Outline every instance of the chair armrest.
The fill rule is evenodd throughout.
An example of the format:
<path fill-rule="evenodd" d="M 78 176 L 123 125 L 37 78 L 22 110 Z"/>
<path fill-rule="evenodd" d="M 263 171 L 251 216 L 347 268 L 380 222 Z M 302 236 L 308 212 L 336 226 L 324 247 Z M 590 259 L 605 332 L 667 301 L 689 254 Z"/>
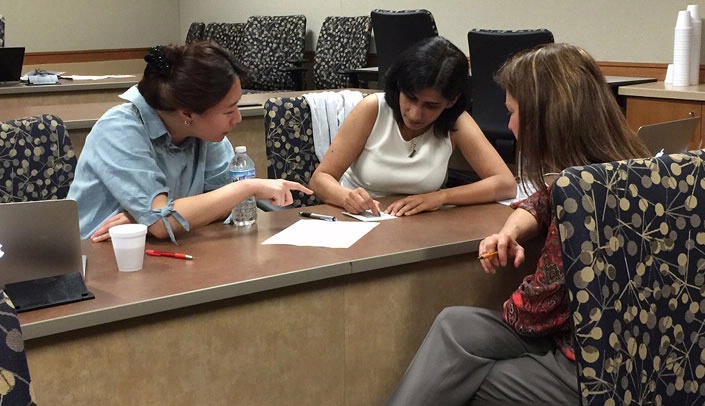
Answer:
<path fill-rule="evenodd" d="M 289 66 L 287 67 L 281 67 L 280 70 L 287 72 L 291 75 L 292 80 L 294 83 L 294 90 L 300 91 L 304 89 L 305 78 L 305 74 L 308 70 L 308 68 L 301 66 Z"/>
<path fill-rule="evenodd" d="M 304 58 L 300 59 L 289 59 L 286 61 L 290 63 L 293 65 L 298 67 L 302 67 L 304 64 L 308 62 L 308 60 Z"/>

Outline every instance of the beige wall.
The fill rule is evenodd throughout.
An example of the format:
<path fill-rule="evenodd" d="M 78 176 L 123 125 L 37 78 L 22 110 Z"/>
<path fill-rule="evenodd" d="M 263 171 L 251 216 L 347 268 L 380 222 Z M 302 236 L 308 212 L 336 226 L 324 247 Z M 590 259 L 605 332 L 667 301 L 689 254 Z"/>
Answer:
<path fill-rule="evenodd" d="M 179 18 L 179 0 L 33 0 L 0 0 L 0 13 L 6 17 L 6 46 L 25 46 L 28 52 L 41 52 L 103 49 L 144 48 L 156 44 L 172 42 L 180 39 Z"/>
<path fill-rule="evenodd" d="M 672 60 L 673 29 L 678 9 L 684 9 L 689 4 L 700 4 L 701 14 L 705 14 L 705 1 L 623 0 L 446 0 L 436 1 L 404 0 L 336 0 L 332 1 L 310 0 L 291 1 L 286 0 L 253 1 L 249 0 L 179 0 L 181 11 L 181 31 L 184 36 L 191 21 L 245 21 L 248 15 L 301 13 L 307 16 L 307 27 L 310 32 L 307 48 L 315 48 L 315 37 L 325 16 L 332 15 L 364 15 L 376 8 L 389 9 L 402 9 L 425 8 L 433 13 L 441 35 L 445 36 L 467 53 L 467 31 L 474 28 L 509 29 L 532 28 L 549 28 L 554 34 L 557 41 L 574 43 L 586 47 L 599 61 L 638 62 L 651 62 L 666 63 Z"/>
<path fill-rule="evenodd" d="M 467 52 L 466 33 L 471 28 L 515 29 L 544 27 L 553 31 L 557 41 L 569 42 L 584 46 L 600 61 L 668 63 L 672 58 L 673 28 L 678 10 L 686 7 L 688 1 L 638 0 L 595 0 L 589 1 L 567 0 L 455 0 L 430 1 L 410 0 L 336 0 L 332 1 L 310 0 L 293 1 L 285 0 L 256 1 L 246 0 L 92 0 L 39 0 L 29 3 L 25 0 L 1 0 L 0 11 L 7 19 L 6 45 L 11 46 L 23 45 L 31 52 L 147 47 L 155 44 L 182 41 L 191 21 L 243 22 L 251 15 L 274 14 L 303 14 L 307 16 L 308 36 L 307 49 L 315 49 L 316 32 L 327 15 L 363 15 L 375 8 L 399 9 L 426 8 L 434 14 L 440 33 Z M 699 4 L 705 15 L 705 0 L 689 2 Z"/>

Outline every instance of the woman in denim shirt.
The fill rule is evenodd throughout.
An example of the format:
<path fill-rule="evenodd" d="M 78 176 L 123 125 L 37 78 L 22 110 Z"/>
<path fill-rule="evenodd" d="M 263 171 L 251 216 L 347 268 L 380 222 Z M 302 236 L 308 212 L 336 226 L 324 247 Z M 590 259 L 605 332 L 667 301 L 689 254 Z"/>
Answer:
<path fill-rule="evenodd" d="M 175 241 L 174 235 L 225 218 L 233 207 L 249 196 L 270 200 L 276 205 L 286 205 L 292 202 L 290 190 L 311 191 L 298 183 L 281 180 L 250 179 L 232 183 L 227 169 L 233 157 L 233 148 L 225 136 L 242 120 L 237 106 L 242 94 L 240 78 L 245 72 L 233 59 L 229 52 L 214 43 L 199 42 L 184 46 L 155 46 L 145 58 L 147 64 L 141 82 L 120 95 L 127 103 L 111 108 L 96 123 L 87 138 L 68 197 L 78 202 L 82 238 L 90 238 L 95 242 L 109 239 L 108 229 L 115 225 L 135 222 L 147 225 L 151 234 L 158 238 L 170 238 Z"/>

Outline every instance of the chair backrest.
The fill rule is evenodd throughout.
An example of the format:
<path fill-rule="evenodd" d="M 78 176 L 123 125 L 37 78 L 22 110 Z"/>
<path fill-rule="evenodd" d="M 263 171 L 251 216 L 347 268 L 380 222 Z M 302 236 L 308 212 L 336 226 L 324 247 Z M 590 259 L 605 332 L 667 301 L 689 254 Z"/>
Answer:
<path fill-rule="evenodd" d="M 0 47 L 4 47 L 5 31 L 5 17 L 1 15 L 0 16 Z"/>
<path fill-rule="evenodd" d="M 9 405 L 34 405 L 31 398 L 30 385 L 31 379 L 19 320 L 14 306 L 4 291 L 0 290 L 0 368 L 3 376 L 2 403 Z"/>
<path fill-rule="evenodd" d="M 689 153 L 666 155 L 659 158 L 639 159 L 569 168 L 558 177 L 552 192 L 562 245 L 562 256 L 575 330 L 575 352 L 579 375 L 578 380 L 584 405 L 631 404 L 671 405 L 702 404 L 705 398 L 702 388 L 705 366 L 705 215 L 702 208 L 705 200 L 705 152 L 698 150 Z"/>
<path fill-rule="evenodd" d="M 0 124 L 0 171 L 0 203 L 9 202 L 61 199 L 65 198 L 73 178 L 77 160 L 72 147 L 70 139 L 63 122 L 58 116 L 46 115 L 5 121 Z"/>
<path fill-rule="evenodd" d="M 203 37 L 204 40 L 210 40 L 215 42 L 227 49 L 234 55 L 237 50 L 238 45 L 241 40 L 242 34 L 245 24 L 243 23 L 210 23 L 205 26 Z"/>
<path fill-rule="evenodd" d="M 194 22 L 190 24 L 185 40 L 185 44 L 189 44 L 193 42 L 200 41 L 204 38 L 205 23 L 201 22 Z"/>
<path fill-rule="evenodd" d="M 644 125 L 637 130 L 637 134 L 648 148 L 651 153 L 655 155 L 660 152 L 668 154 L 675 153 L 679 153 L 688 151 L 691 140 L 695 135 L 698 140 L 700 140 L 698 128 L 702 118 L 698 116 L 684 119 L 652 124 Z"/>
<path fill-rule="evenodd" d="M 315 152 L 311 114 L 311 110 L 305 98 L 301 96 L 292 98 L 284 97 L 272 98 L 265 102 L 264 107 L 265 113 L 264 118 L 268 179 L 285 179 L 308 185 L 309 181 L 319 162 Z M 292 191 L 294 199 L 293 206 L 298 207 L 320 204 L 320 202 L 314 195 L 308 196 L 297 191 Z"/>
<path fill-rule="evenodd" d="M 282 68 L 291 65 L 290 60 L 302 60 L 304 56 L 306 25 L 306 17 L 302 15 L 290 15 L 288 16 L 250 16 L 243 29 L 242 36 L 235 53 L 236 59 L 248 69 L 248 73 L 242 85 L 243 89 L 263 90 L 267 91 L 293 89 L 295 85 L 291 74 Z"/>
<path fill-rule="evenodd" d="M 316 88 L 321 89 L 333 89 L 350 87 L 350 82 L 348 76 L 339 73 L 346 69 L 355 69 L 367 66 L 367 55 L 369 50 L 371 34 L 371 16 L 342 17 L 328 16 L 323 22 L 317 42 L 313 68 L 313 75 Z"/>
<path fill-rule="evenodd" d="M 514 161 L 515 138 L 507 126 L 509 119 L 505 105 L 505 93 L 495 81 L 494 76 L 498 70 L 507 59 L 518 52 L 541 44 L 554 42 L 553 34 L 549 30 L 543 29 L 531 30 L 506 31 L 502 30 L 471 30 L 468 34 L 469 54 L 472 73 L 471 90 L 472 115 L 486 136 L 493 144 L 505 161 L 510 162 Z"/>
<path fill-rule="evenodd" d="M 431 12 L 425 9 L 411 10 L 384 10 L 376 9 L 371 12 L 371 20 L 374 33 L 378 66 L 378 88 L 384 88 L 384 75 L 402 51 L 425 38 L 438 35 L 436 24 Z"/>

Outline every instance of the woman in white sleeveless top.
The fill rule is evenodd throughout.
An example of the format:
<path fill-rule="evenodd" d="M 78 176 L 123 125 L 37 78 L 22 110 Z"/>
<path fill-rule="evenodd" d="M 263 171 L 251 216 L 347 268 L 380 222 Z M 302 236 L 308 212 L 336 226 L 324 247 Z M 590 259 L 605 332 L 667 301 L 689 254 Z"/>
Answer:
<path fill-rule="evenodd" d="M 431 37 L 405 51 L 387 73 L 385 92 L 368 96 L 359 103 L 345 120 L 322 161 L 314 173 L 309 185 L 323 202 L 341 207 L 354 214 L 369 210 L 378 215 L 381 209 L 376 198 L 388 195 L 410 195 L 390 204 L 384 211 L 395 216 L 409 215 L 438 209 L 443 205 L 463 205 L 496 201 L 516 196 L 516 184 L 510 171 L 470 115 L 466 112 L 468 69 L 467 59 L 459 49 L 443 37 Z M 441 190 L 451 154 L 455 148 L 459 148 L 463 156 L 480 178 L 478 182 Z"/>

